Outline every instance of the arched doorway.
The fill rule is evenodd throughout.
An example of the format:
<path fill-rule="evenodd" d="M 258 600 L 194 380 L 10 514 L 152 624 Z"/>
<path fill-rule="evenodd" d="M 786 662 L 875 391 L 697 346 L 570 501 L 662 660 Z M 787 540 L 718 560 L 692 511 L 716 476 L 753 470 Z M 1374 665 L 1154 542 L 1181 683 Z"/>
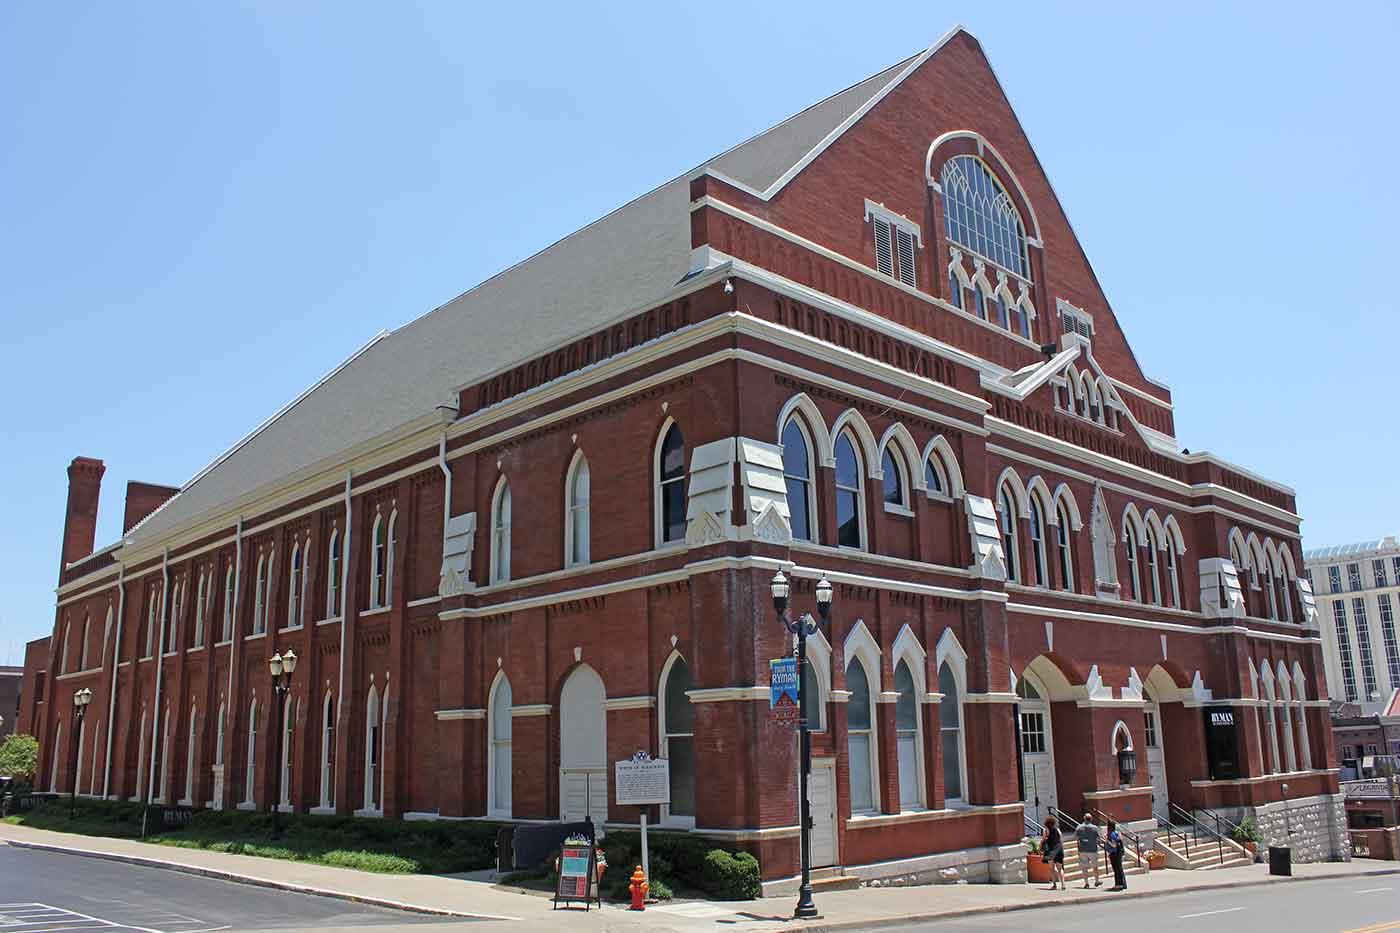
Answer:
<path fill-rule="evenodd" d="M 1041 824 L 1052 808 L 1058 806 L 1050 709 L 1046 687 L 1028 668 L 1017 682 L 1016 691 L 1018 698 L 1020 756 L 1025 813 L 1027 818 Z"/>
<path fill-rule="evenodd" d="M 560 698 L 560 819 L 565 822 L 579 821 L 589 817 L 598 826 L 606 819 L 608 796 L 605 702 L 606 692 L 600 676 L 589 666 L 583 663 L 573 671 L 564 684 Z"/>

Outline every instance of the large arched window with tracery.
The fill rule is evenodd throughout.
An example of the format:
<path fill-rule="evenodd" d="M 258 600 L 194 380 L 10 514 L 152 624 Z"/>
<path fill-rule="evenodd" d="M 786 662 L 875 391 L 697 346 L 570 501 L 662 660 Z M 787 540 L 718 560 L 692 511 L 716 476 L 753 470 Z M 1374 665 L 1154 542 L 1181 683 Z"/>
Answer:
<path fill-rule="evenodd" d="M 1006 189 L 984 162 L 972 155 L 958 155 L 946 161 L 940 173 L 945 221 L 945 232 L 949 241 L 994 263 L 1022 278 L 1029 280 L 1030 270 L 1027 257 L 1025 227 Z"/>

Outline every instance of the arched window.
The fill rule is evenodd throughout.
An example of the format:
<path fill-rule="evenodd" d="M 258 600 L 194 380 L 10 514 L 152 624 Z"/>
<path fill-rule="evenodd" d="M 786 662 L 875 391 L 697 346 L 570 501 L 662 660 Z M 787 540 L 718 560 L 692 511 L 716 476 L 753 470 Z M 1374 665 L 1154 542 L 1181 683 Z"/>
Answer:
<path fill-rule="evenodd" d="M 670 760 L 670 804 L 663 812 L 663 817 L 693 822 L 695 815 L 695 783 L 694 716 L 688 693 L 692 686 L 691 674 L 685 659 L 677 655 L 664 675 L 664 681 L 660 694 L 664 705 L 661 714 L 663 729 L 660 754 Z"/>
<path fill-rule="evenodd" d="M 1038 498 L 1032 494 L 1030 501 L 1029 533 L 1032 555 L 1035 586 L 1048 586 L 1046 546 L 1044 536 L 1044 516 L 1042 507 Z"/>
<path fill-rule="evenodd" d="M 998 494 L 998 510 L 1001 527 L 1002 541 L 1006 565 L 1007 581 L 1020 582 L 1019 570 L 1018 549 L 1017 517 L 1009 485 L 1003 483 Z"/>
<path fill-rule="evenodd" d="M 330 809 L 334 807 L 335 772 L 335 708 L 332 696 L 328 691 L 323 701 L 323 710 L 320 779 L 320 804 L 323 809 Z"/>
<path fill-rule="evenodd" d="M 1142 602 L 1141 582 L 1138 565 L 1137 552 L 1139 545 L 1139 536 L 1137 527 L 1135 522 L 1131 517 L 1125 516 L 1123 524 L 1123 538 L 1128 567 L 1132 598 L 1135 601 Z"/>
<path fill-rule="evenodd" d="M 1181 608 L 1179 576 L 1176 549 L 1169 535 L 1165 549 L 1165 560 L 1168 578 L 1168 593 L 1170 600 L 1170 607 L 1175 608 Z"/>
<path fill-rule="evenodd" d="M 1293 589 L 1285 567 L 1281 565 L 1278 572 L 1279 578 L 1279 584 L 1284 621 L 1293 623 L 1292 593 Z M 1394 686 L 1400 686 L 1400 682 L 1396 682 Z"/>
<path fill-rule="evenodd" d="M 1030 279 L 1030 270 L 1026 252 L 1026 237 L 1022 221 L 1008 193 L 986 164 L 973 155 L 957 155 L 945 162 L 939 176 L 944 200 L 945 231 L 948 240 L 980 256 L 1025 279 Z"/>
<path fill-rule="evenodd" d="M 288 627 L 298 627 L 301 623 L 301 617 L 300 612 L 302 591 L 301 587 L 303 575 L 302 568 L 302 553 L 300 543 L 294 543 L 291 558 L 289 586 Z"/>
<path fill-rule="evenodd" d="M 268 582 L 267 561 L 265 557 L 260 556 L 257 567 L 255 580 L 253 634 L 262 634 L 265 630 L 266 599 Z"/>
<path fill-rule="evenodd" d="M 187 742 L 187 753 L 184 794 L 182 804 L 188 806 L 194 805 L 195 789 L 196 785 L 198 732 L 197 725 L 197 707 L 192 705 L 189 718 Z"/>
<path fill-rule="evenodd" d="M 179 580 L 174 585 L 172 591 L 172 603 L 166 627 L 166 643 L 163 650 L 167 654 L 174 653 L 177 648 L 178 627 L 182 619 L 184 584 L 183 580 Z"/>
<path fill-rule="evenodd" d="M 99 751 L 101 747 L 103 723 L 100 717 L 95 723 L 91 757 L 91 766 L 89 774 L 89 793 L 94 796 L 98 796 L 99 764 Z M 104 784 L 101 794 L 105 796 L 107 792 L 105 785 L 105 775 Z"/>
<path fill-rule="evenodd" d="M 140 800 L 147 800 L 149 791 L 146 778 L 148 763 L 148 751 L 147 710 L 143 705 L 140 730 L 138 736 L 137 774 L 136 795 Z"/>
<path fill-rule="evenodd" d="M 666 430 L 658 451 L 656 469 L 656 505 L 659 522 L 658 535 L 658 545 L 684 540 L 686 531 L 685 446 L 683 435 L 678 425 L 673 423 Z"/>
<path fill-rule="evenodd" d="M 144 643 L 144 658 L 149 658 L 153 656 L 155 644 L 159 608 L 158 604 L 159 594 L 156 588 L 152 587 L 149 592 L 147 619 Z M 65 657 L 66 655 L 66 639 L 65 641 Z"/>
<path fill-rule="evenodd" d="M 1059 567 L 1061 588 L 1067 591 L 1073 592 L 1077 590 L 1074 574 L 1072 552 L 1070 542 L 1070 533 L 1071 529 L 1069 516 L 1065 505 L 1061 502 L 1057 508 L 1056 545 Z"/>
<path fill-rule="evenodd" d="M 58 771 L 60 759 L 60 751 L 62 743 L 63 724 L 60 720 L 55 729 L 54 746 L 51 761 L 49 788 L 50 793 L 56 793 L 58 789 Z M 143 721 L 143 733 L 144 731 L 144 719 Z"/>
<path fill-rule="evenodd" d="M 251 806 L 255 803 L 256 757 L 257 743 L 258 717 L 258 704 L 257 699 L 253 697 L 250 706 L 245 769 L 245 794 L 244 803 Z"/>
<path fill-rule="evenodd" d="M 883 500 L 886 505 L 898 508 L 908 508 L 909 504 L 906 495 L 908 485 L 905 478 L 903 459 L 891 444 L 887 446 L 882 456 L 883 488 Z"/>
<path fill-rule="evenodd" d="M 930 456 L 924 463 L 924 473 L 927 492 L 933 495 L 948 495 L 948 488 L 941 472 L 941 468 L 936 462 L 934 457 Z"/>
<path fill-rule="evenodd" d="M 224 764 L 224 748 L 226 705 L 221 702 L 218 715 L 217 725 L 215 765 L 222 767 Z"/>
<path fill-rule="evenodd" d="M 963 299 L 963 286 L 958 276 L 951 265 L 948 272 L 949 301 L 952 305 L 960 310 L 964 308 Z"/>
<path fill-rule="evenodd" d="M 382 746 L 381 713 L 378 690 L 372 685 L 368 695 L 366 710 L 364 808 L 373 813 L 380 812 L 380 775 Z"/>
<path fill-rule="evenodd" d="M 326 616 L 329 619 L 339 617 L 341 613 L 341 589 L 342 575 L 341 570 L 342 552 L 338 529 L 332 531 L 328 551 L 328 560 Z"/>
<path fill-rule="evenodd" d="M 906 809 L 923 807 L 923 785 L 920 766 L 922 745 L 919 735 L 919 706 L 915 688 L 915 682 L 907 659 L 901 659 L 897 665 L 894 674 L 894 686 L 897 696 L 895 707 L 895 722 L 898 768 L 900 808 Z"/>
<path fill-rule="evenodd" d="M 590 473 L 588 461 L 581 451 L 573 459 L 566 481 L 566 566 L 586 565 L 590 562 L 591 531 L 590 526 Z"/>
<path fill-rule="evenodd" d="M 512 756 L 512 711 L 513 697 L 512 688 L 508 678 L 503 673 L 499 678 L 489 700 L 490 734 L 489 752 L 491 759 L 488 772 L 490 781 L 488 809 L 490 815 L 502 818 L 510 818 L 512 814 L 513 761 Z"/>
<path fill-rule="evenodd" d="M 83 774 L 83 750 L 85 741 L 86 719 L 78 722 L 75 753 L 73 757 L 75 772 L 72 778 L 72 789 L 75 794 L 80 792 Z"/>
<path fill-rule="evenodd" d="M 232 630 L 234 615 L 235 578 L 234 569 L 231 565 L 226 571 L 226 582 L 224 600 L 221 637 L 221 642 L 229 642 L 232 638 Z"/>
<path fill-rule="evenodd" d="M 106 659 L 114 620 L 114 608 L 109 604 L 104 623 L 102 656 L 99 660 L 99 664 L 104 664 Z"/>
<path fill-rule="evenodd" d="M 1275 701 L 1276 697 L 1272 679 L 1272 675 L 1268 668 L 1268 662 L 1263 665 L 1265 672 L 1263 684 L 1266 703 L 1264 708 L 1259 711 L 1266 716 L 1269 733 L 1269 749 L 1272 768 L 1272 773 L 1278 773 L 1282 771 L 1278 725 Z"/>
<path fill-rule="evenodd" d="M 1005 329 L 1010 330 L 1012 327 L 1010 313 L 1007 302 L 1002 294 L 998 293 L 995 298 L 995 303 L 997 311 L 997 321 L 998 325 Z"/>
<path fill-rule="evenodd" d="M 944 791 L 945 803 L 959 801 L 963 798 L 962 759 L 962 732 L 961 695 L 957 680 L 950 664 L 945 660 L 939 667 L 940 719 L 940 736 L 943 765 Z"/>
<path fill-rule="evenodd" d="M 80 650 L 79 670 L 87 670 L 89 665 L 88 649 L 90 634 L 90 616 L 85 612 L 84 617 Z"/>
<path fill-rule="evenodd" d="M 877 810 L 875 789 L 878 785 L 878 772 L 872 712 L 873 703 L 867 674 L 860 660 L 852 657 L 846 672 L 846 687 L 850 694 L 847 706 L 848 753 L 851 809 L 852 813 L 868 813 Z"/>
<path fill-rule="evenodd" d="M 503 475 L 498 483 L 492 505 L 492 543 L 490 559 L 490 579 L 493 584 L 509 581 L 511 577 L 511 493 L 508 480 Z"/>
<path fill-rule="evenodd" d="M 397 511 L 393 510 L 390 515 L 387 526 L 387 534 L 386 557 L 384 571 L 384 592 L 383 605 L 387 606 L 392 605 L 394 586 L 394 568 L 396 561 L 397 534 L 396 536 Z"/>
<path fill-rule="evenodd" d="M 284 720 L 281 726 L 283 732 L 281 746 L 281 760 L 279 764 L 279 807 L 290 808 L 291 804 L 290 796 L 292 784 L 293 753 L 295 745 L 294 729 L 296 718 L 296 701 L 289 697 L 283 705 Z"/>
<path fill-rule="evenodd" d="M 803 670 L 800 686 L 799 700 L 805 694 L 808 698 L 809 732 L 820 732 L 824 731 L 825 712 L 820 682 L 814 666 L 811 654 L 811 641 L 809 641 L 809 653 L 806 665 Z"/>
<path fill-rule="evenodd" d="M 376 513 L 371 536 L 371 570 L 370 609 L 376 609 L 385 605 L 384 598 L 387 562 L 387 542 L 383 516 Z"/>
<path fill-rule="evenodd" d="M 835 475 L 837 531 L 837 546 L 864 548 L 862 495 L 861 488 L 861 464 L 849 433 L 843 431 L 836 440 L 835 449 L 836 470 Z"/>
<path fill-rule="evenodd" d="M 810 541 L 814 540 L 812 519 L 815 509 L 811 471 L 812 449 L 805 430 L 796 418 L 791 418 L 784 427 L 781 438 L 783 469 L 793 539 Z"/>
<path fill-rule="evenodd" d="M 1162 602 L 1162 598 L 1158 559 L 1159 543 L 1155 530 L 1150 523 L 1147 527 L 1147 570 L 1149 578 L 1151 600 L 1152 604 L 1160 606 Z"/>
<path fill-rule="evenodd" d="M 65 674 L 69 672 L 70 642 L 71 623 L 65 622 L 63 632 L 62 648 L 59 660 L 59 668 L 60 674 Z"/>
<path fill-rule="evenodd" d="M 201 648 L 204 644 L 208 594 L 208 573 L 201 571 L 197 591 L 197 600 L 195 610 L 195 627 L 193 643 L 193 647 Z"/>

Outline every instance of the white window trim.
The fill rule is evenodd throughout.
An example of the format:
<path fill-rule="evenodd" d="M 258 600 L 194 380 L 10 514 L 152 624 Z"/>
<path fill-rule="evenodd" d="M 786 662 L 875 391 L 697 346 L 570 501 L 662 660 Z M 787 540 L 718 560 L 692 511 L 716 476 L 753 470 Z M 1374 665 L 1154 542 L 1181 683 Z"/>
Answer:
<path fill-rule="evenodd" d="M 966 741 L 966 722 L 963 708 L 967 698 L 967 684 L 966 671 L 967 655 L 951 628 L 945 630 L 936 647 L 934 665 L 935 678 L 941 675 L 942 664 L 947 663 L 959 692 L 957 706 L 958 720 L 959 778 L 961 795 L 954 797 L 948 797 L 945 784 L 945 808 L 959 808 L 965 806 L 968 789 L 968 781 Z M 942 743 L 942 722 L 939 718 L 939 747 L 941 755 Z"/>
<path fill-rule="evenodd" d="M 917 249 L 923 247 L 921 227 L 917 222 L 903 215 L 889 209 L 882 203 L 874 202 L 867 198 L 864 202 L 864 221 L 868 222 L 873 219 L 882 220 L 899 229 L 903 230 L 914 238 Z"/>
<path fill-rule="evenodd" d="M 658 751 L 661 757 L 669 759 L 669 735 L 666 726 L 666 691 L 671 674 L 677 660 L 688 664 L 680 652 L 674 649 L 664 664 L 658 681 L 657 704 Z M 661 804 L 660 809 L 660 825 L 670 828 L 685 829 L 693 829 L 695 825 L 695 816 L 672 815 L 669 804 Z M 691 732 L 692 748 L 694 750 L 694 733 Z M 694 767 L 694 756 L 692 756 L 692 767 Z M 699 778 L 694 773 L 692 778 Z"/>
<path fill-rule="evenodd" d="M 502 683 L 508 689 L 513 690 L 508 677 L 503 670 L 498 670 L 488 693 L 487 718 L 487 750 L 488 754 L 487 769 L 487 816 L 500 819 L 513 819 L 513 785 L 510 806 L 504 808 L 500 806 L 498 784 L 496 777 L 496 760 L 499 746 L 510 745 L 513 766 L 513 716 L 508 717 L 512 724 L 512 733 L 510 741 L 502 740 L 497 737 L 494 717 Z"/>
<path fill-rule="evenodd" d="M 324 696 L 322 707 L 323 714 L 320 731 L 320 808 L 329 811 L 332 807 L 332 788 L 330 778 L 330 770 L 335 754 L 334 741 L 328 741 L 328 733 L 333 734 L 336 712 L 332 694 L 328 690 Z"/>
<path fill-rule="evenodd" d="M 803 417 L 798 416 L 796 412 L 792 412 L 783 420 L 778 437 L 778 445 L 782 447 L 782 438 L 789 423 L 794 424 L 805 446 L 808 466 L 808 475 L 806 479 L 808 528 L 810 537 L 806 539 L 815 544 L 820 542 L 819 521 L 816 490 L 816 471 L 819 465 L 816 455 L 816 448 L 812 440 L 811 432 Z M 788 474 L 784 471 L 785 486 Z"/>
<path fill-rule="evenodd" d="M 383 514 L 377 510 L 370 537 L 370 588 L 369 609 L 383 608 L 386 604 L 383 597 L 387 556 L 387 541 L 381 538 L 384 526 Z M 381 545 L 385 548 L 383 559 L 380 553 Z"/>
<path fill-rule="evenodd" d="M 512 526 L 513 516 L 513 502 L 512 500 L 509 519 L 498 532 L 498 526 L 503 498 L 511 496 L 508 478 L 503 473 L 499 478 L 493 491 L 490 517 L 489 580 L 491 584 L 510 582 L 511 576 Z"/>
<path fill-rule="evenodd" d="M 669 432 L 677 423 L 674 417 L 667 416 L 654 440 L 652 480 L 653 498 L 654 542 L 656 549 L 685 547 L 685 535 L 674 541 L 665 541 L 664 502 L 662 486 L 662 449 Z M 688 475 L 688 465 L 683 461 L 681 477 L 676 481 L 681 483 L 684 490 Z M 682 431 L 682 451 L 684 452 L 686 442 Z"/>
<path fill-rule="evenodd" d="M 835 453 L 843 437 L 851 446 L 855 456 L 857 481 L 856 490 L 857 513 L 860 541 L 858 546 L 843 545 L 839 544 L 839 511 L 837 515 L 837 524 L 833 531 L 833 542 L 842 550 L 866 552 L 869 550 L 869 532 L 866 515 L 867 479 L 867 472 L 870 468 L 868 464 L 862 462 L 866 455 L 863 452 L 861 440 L 855 431 L 843 426 L 833 436 L 833 470 L 832 485 L 833 493 L 838 497 L 846 489 L 837 485 L 836 472 L 834 467 Z"/>
<path fill-rule="evenodd" d="M 906 624 L 895 638 L 891 648 L 891 664 L 892 678 L 901 662 L 906 663 L 911 675 L 915 716 L 915 755 L 917 788 L 916 795 L 918 809 L 927 809 L 929 805 L 927 794 L 927 766 L 925 750 L 926 742 L 923 719 L 924 707 L 923 698 L 927 695 L 926 672 L 927 660 L 925 651 L 910 626 Z M 903 790 L 901 786 L 899 805 L 904 812 Z M 896 762 L 899 731 L 896 718 Z"/>
<path fill-rule="evenodd" d="M 564 547 L 565 567 L 569 568 L 589 565 L 592 561 L 591 544 L 592 539 L 591 510 L 592 491 L 591 472 L 587 458 L 581 449 L 577 449 L 566 472 L 565 481 Z M 583 543 L 587 553 L 580 555 L 577 548 L 575 524 L 575 511 L 580 511 L 584 514 L 583 522 L 588 534 L 588 540 Z M 576 501 L 575 483 L 580 468 L 587 471 L 587 497 L 581 505 Z"/>

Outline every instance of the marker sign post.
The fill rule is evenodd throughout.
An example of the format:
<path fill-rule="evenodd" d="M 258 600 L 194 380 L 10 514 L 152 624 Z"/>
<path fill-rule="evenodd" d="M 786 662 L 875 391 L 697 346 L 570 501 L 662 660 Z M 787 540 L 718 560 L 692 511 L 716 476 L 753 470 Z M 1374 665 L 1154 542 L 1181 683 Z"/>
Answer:
<path fill-rule="evenodd" d="M 770 660 L 770 715 L 774 722 L 787 725 L 798 723 L 801 717 L 797 659 L 792 656 Z"/>
<path fill-rule="evenodd" d="M 640 822 L 643 871 L 650 880 L 647 828 L 647 806 L 670 803 L 669 761 L 665 759 L 653 759 L 646 751 L 637 751 L 631 759 L 622 760 L 615 762 L 615 777 L 616 801 L 619 806 L 638 806 L 640 810 Z"/>

